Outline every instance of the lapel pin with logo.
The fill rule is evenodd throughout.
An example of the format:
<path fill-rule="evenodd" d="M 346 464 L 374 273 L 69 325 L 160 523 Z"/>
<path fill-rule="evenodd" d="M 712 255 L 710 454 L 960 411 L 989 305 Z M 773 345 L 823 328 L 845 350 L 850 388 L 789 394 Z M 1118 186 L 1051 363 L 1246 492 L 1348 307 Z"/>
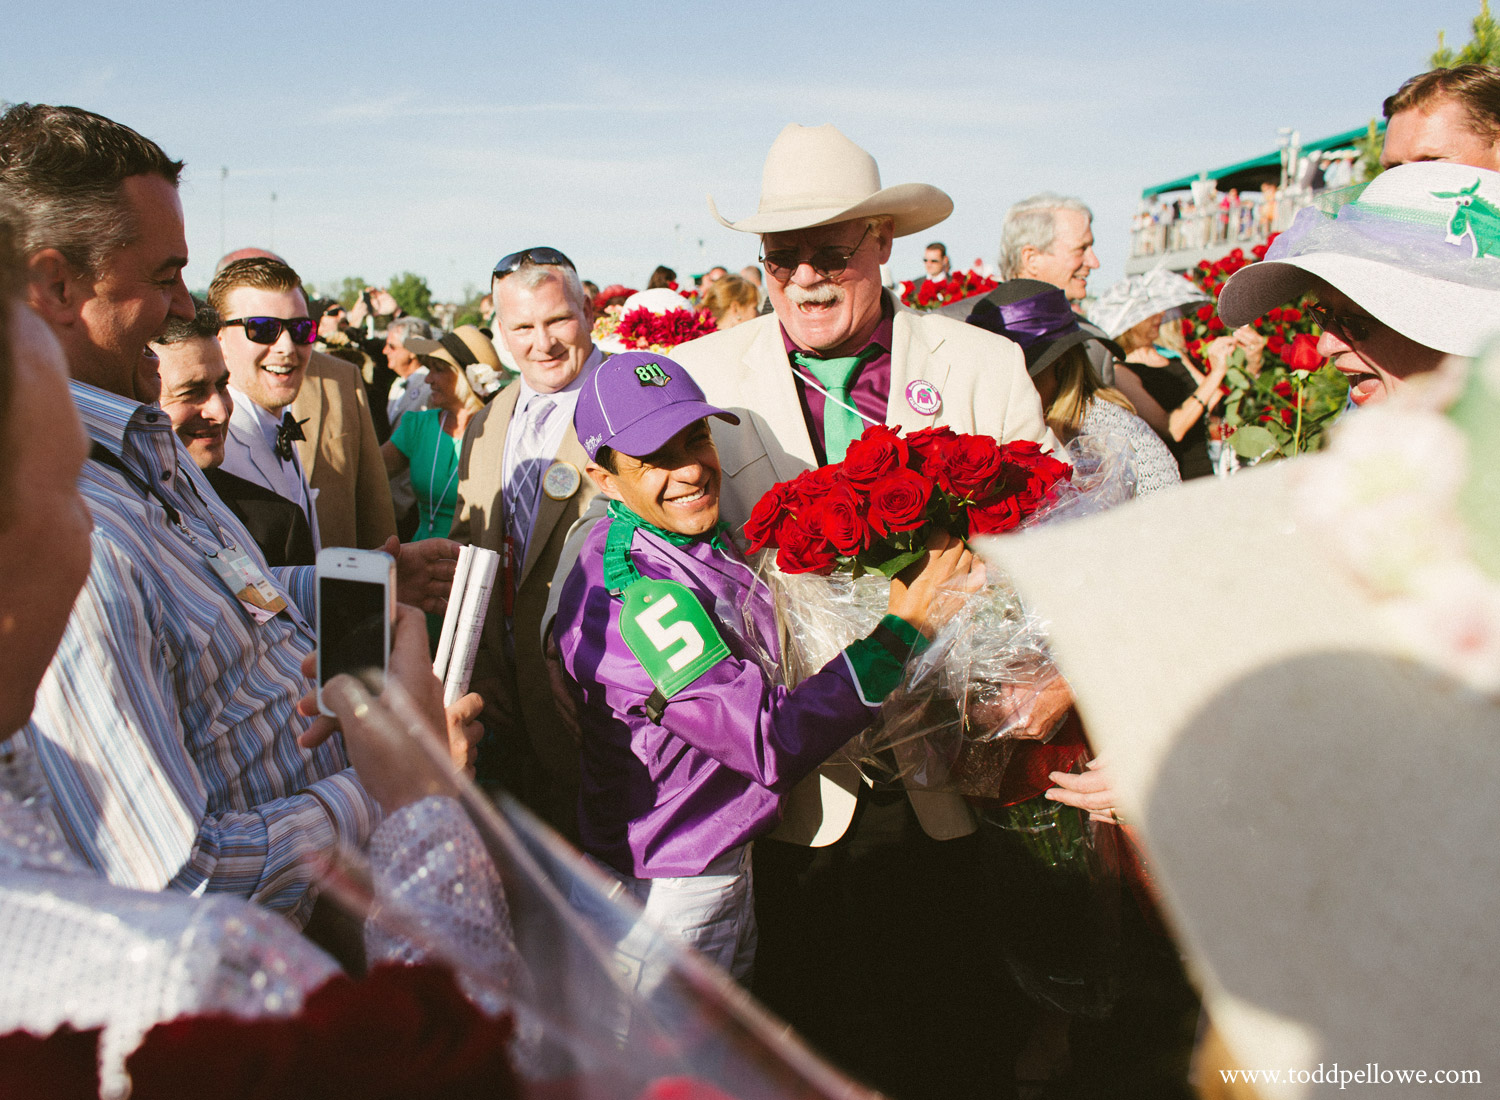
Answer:
<path fill-rule="evenodd" d="M 905 390 L 906 400 L 911 408 L 920 415 L 929 416 L 938 412 L 942 404 L 942 397 L 938 389 L 929 381 L 922 379 L 910 381 Z"/>
<path fill-rule="evenodd" d="M 581 487 L 581 474 L 578 468 L 569 462 L 560 460 L 555 462 L 543 473 L 542 488 L 547 497 L 556 501 L 563 501 L 572 497 Z"/>

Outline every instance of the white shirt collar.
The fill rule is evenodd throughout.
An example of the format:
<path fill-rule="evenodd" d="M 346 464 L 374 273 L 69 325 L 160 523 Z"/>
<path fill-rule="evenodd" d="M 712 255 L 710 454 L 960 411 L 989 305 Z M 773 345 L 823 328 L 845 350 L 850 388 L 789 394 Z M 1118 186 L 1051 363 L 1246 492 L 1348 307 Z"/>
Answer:
<path fill-rule="evenodd" d="M 579 374 L 570 384 L 559 391 L 544 395 L 532 388 L 523 373 L 519 377 L 520 391 L 516 404 L 517 415 L 522 414 L 533 398 L 539 396 L 546 396 L 556 401 L 559 405 L 570 409 L 576 406 L 578 396 L 588 378 L 604 359 L 603 351 L 595 344 Z"/>

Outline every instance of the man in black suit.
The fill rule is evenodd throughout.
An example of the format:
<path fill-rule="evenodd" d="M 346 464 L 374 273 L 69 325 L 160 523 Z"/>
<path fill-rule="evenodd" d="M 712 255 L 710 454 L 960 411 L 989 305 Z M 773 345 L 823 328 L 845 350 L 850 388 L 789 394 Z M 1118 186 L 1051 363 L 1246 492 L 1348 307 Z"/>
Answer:
<path fill-rule="evenodd" d="M 195 298 L 196 313 L 192 322 L 173 318 L 152 347 L 160 359 L 161 403 L 185 449 L 219 494 L 250 532 L 271 566 L 313 565 L 315 552 L 311 529 L 302 510 L 293 502 L 261 486 L 221 470 L 233 401 L 229 389 L 229 373 L 217 337 L 221 321 L 215 309 Z"/>

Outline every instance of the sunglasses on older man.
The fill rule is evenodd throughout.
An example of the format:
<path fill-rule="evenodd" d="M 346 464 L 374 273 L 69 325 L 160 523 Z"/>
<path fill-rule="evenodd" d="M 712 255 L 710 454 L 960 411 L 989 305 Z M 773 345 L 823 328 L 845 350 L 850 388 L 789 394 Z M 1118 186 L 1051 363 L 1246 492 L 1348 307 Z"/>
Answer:
<path fill-rule="evenodd" d="M 847 268 L 851 258 L 861 248 L 871 229 L 867 224 L 864 234 L 853 247 L 829 245 L 823 246 L 805 256 L 795 249 L 777 249 L 762 255 L 759 260 L 765 267 L 769 275 L 781 282 L 787 281 L 803 263 L 808 264 L 815 273 L 825 278 L 833 278 L 843 273 Z"/>
<path fill-rule="evenodd" d="M 290 334 L 293 343 L 303 345 L 313 344 L 317 334 L 317 321 L 307 317 L 286 319 L 266 316 L 255 316 L 224 320 L 222 326 L 242 326 L 248 339 L 256 344 L 271 345 L 276 343 L 284 330 Z"/>
<path fill-rule="evenodd" d="M 493 268 L 493 277 L 499 279 L 509 275 L 528 262 L 534 265 L 564 266 L 576 270 L 572 261 L 560 251 L 549 247 L 533 247 L 506 255 Z"/>

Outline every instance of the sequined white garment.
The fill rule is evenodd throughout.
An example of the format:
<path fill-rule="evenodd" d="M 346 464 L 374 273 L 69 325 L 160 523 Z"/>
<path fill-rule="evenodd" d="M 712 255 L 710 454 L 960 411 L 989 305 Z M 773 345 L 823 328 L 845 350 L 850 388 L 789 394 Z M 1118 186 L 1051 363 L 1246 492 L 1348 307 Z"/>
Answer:
<path fill-rule="evenodd" d="M 45 1036 L 65 1022 L 77 1028 L 105 1027 L 100 1054 L 103 1096 L 122 1096 L 128 1090 L 123 1061 L 153 1024 L 187 1014 L 226 1012 L 245 1017 L 295 1014 L 308 993 L 339 971 L 337 964 L 281 917 L 241 899 L 218 895 L 196 898 L 175 892 L 149 893 L 112 885 L 75 860 L 50 823 L 26 753 L 0 751 L 0 1033 L 23 1029 Z M 378 892 L 390 904 L 415 915 L 434 938 L 413 943 L 372 934 L 371 960 L 423 958 L 423 944 L 447 939 L 464 944 L 466 961 L 486 966 L 508 989 L 520 971 L 499 880 L 472 825 L 452 800 L 430 798 L 390 815 L 372 839 Z"/>

